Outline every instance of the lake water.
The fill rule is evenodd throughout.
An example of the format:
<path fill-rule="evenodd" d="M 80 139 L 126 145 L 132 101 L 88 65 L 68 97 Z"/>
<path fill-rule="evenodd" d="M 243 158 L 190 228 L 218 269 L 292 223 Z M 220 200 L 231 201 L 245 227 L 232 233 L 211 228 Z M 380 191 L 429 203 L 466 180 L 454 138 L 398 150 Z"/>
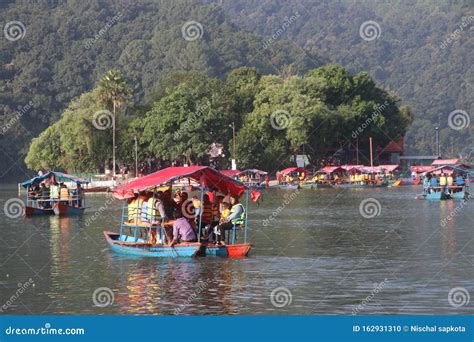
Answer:
<path fill-rule="evenodd" d="M 102 234 L 102 230 L 118 230 L 121 202 L 108 199 L 105 194 L 88 194 L 87 204 L 91 207 L 82 217 L 68 218 L 49 217 L 25 218 L 8 218 L 1 210 L 0 266 L 0 314 L 45 314 L 188 315 L 226 314 L 273 315 L 300 314 L 304 315 L 399 314 L 474 314 L 474 203 L 457 201 L 432 202 L 416 200 L 415 195 L 422 190 L 416 186 L 367 190 L 348 190 L 322 189 L 291 191 L 272 189 L 263 192 L 263 203 L 251 207 L 249 237 L 254 246 L 248 258 L 237 260 L 210 258 L 182 260 L 128 257 L 111 251 Z M 8 199 L 16 197 L 16 187 L 3 185 L 0 189 L 1 209 Z M 361 202 L 370 198 L 365 216 L 377 215 L 372 218 L 364 217 L 360 211 Z M 102 206 L 101 213 L 94 214 Z"/>

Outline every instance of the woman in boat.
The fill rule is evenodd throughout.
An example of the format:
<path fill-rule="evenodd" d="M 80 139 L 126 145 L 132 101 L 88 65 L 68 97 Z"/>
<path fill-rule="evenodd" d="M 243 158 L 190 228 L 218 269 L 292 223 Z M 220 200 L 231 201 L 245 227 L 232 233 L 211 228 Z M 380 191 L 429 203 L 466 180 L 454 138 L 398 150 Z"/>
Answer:
<path fill-rule="evenodd" d="M 223 244 L 223 240 L 225 239 L 225 231 L 233 229 L 233 227 L 241 225 L 245 223 L 245 210 L 242 204 L 239 202 L 237 197 L 231 195 L 230 199 L 230 203 L 232 206 L 230 211 L 230 215 L 225 219 L 225 221 L 217 226 L 217 244 Z"/>
<path fill-rule="evenodd" d="M 176 210 L 174 214 L 175 220 L 173 227 L 173 238 L 169 245 L 171 247 L 177 244 L 185 242 L 196 242 L 197 238 L 196 234 L 193 228 L 187 219 L 183 215 L 182 210 Z"/>

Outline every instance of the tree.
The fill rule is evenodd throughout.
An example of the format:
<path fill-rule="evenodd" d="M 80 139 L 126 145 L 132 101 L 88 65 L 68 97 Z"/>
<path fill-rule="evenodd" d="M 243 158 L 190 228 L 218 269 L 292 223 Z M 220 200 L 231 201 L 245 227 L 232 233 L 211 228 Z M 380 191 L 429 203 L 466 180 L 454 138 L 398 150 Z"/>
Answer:
<path fill-rule="evenodd" d="M 112 108 L 112 165 L 113 169 L 112 174 L 114 178 L 116 174 L 116 137 L 115 139 L 116 131 L 116 109 L 121 107 L 130 97 L 131 91 L 122 77 L 120 71 L 116 70 L 109 70 L 100 81 L 97 92 L 99 100 L 103 102 L 107 107 Z"/>

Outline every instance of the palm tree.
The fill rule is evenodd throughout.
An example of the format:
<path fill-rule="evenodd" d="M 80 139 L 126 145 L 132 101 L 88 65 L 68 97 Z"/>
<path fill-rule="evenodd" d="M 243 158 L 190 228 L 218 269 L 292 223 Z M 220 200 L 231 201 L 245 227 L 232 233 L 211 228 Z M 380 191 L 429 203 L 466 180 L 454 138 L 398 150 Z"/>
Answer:
<path fill-rule="evenodd" d="M 130 97 L 131 93 L 130 89 L 122 77 L 120 71 L 116 70 L 109 70 L 100 81 L 98 87 L 98 94 L 99 100 L 105 104 L 108 108 L 112 108 L 113 118 L 112 122 L 113 140 L 113 176 L 115 179 L 116 171 L 115 153 L 116 148 L 115 144 L 116 116 L 116 109 L 121 107 Z"/>

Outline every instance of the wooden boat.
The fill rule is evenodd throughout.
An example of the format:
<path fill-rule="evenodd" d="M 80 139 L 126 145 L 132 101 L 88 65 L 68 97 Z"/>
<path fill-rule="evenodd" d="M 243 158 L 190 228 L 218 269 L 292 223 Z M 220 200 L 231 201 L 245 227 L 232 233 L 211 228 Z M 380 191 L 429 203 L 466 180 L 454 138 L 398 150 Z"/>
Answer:
<path fill-rule="evenodd" d="M 249 189 L 246 185 L 235 179 L 206 166 L 193 166 L 189 167 L 170 167 L 132 181 L 113 190 L 113 196 L 119 199 L 128 199 L 137 202 L 136 215 L 130 222 L 129 209 L 125 201 L 122 213 L 122 220 L 119 233 L 104 231 L 104 236 L 113 250 L 131 255 L 159 257 L 192 257 L 197 255 L 235 258 L 247 256 L 251 248 L 251 244 L 247 242 L 247 219 L 249 199 L 256 200 L 261 195 L 257 192 Z M 142 214 L 140 200 L 144 201 L 155 195 L 155 191 L 164 186 L 173 187 L 173 183 L 185 178 L 192 180 L 197 183 L 201 191 L 201 203 L 205 192 L 211 190 L 218 193 L 231 195 L 238 199 L 242 194 L 246 193 L 245 223 L 236 227 L 231 231 L 232 239 L 228 241 L 226 245 L 205 244 L 201 243 L 202 210 L 200 210 L 200 216 L 196 217 L 198 223 L 198 242 L 179 243 L 171 247 L 160 242 L 166 240 L 166 233 L 161 223 L 145 224 L 141 220 Z M 149 231 L 155 229 L 158 243 L 150 243 Z M 243 232 L 242 242 L 237 243 L 237 230 Z M 139 236 L 139 231 L 144 232 L 146 236 Z M 128 228 L 130 235 L 124 233 Z M 148 194 L 148 198 L 144 194 Z"/>
<path fill-rule="evenodd" d="M 53 215 L 54 213 L 53 209 L 51 208 L 44 208 L 28 206 L 25 206 L 24 211 L 24 215 L 27 217 L 35 216 L 48 215 Z"/>
<path fill-rule="evenodd" d="M 445 200 L 465 200 L 469 198 L 470 183 L 469 176 L 474 173 L 473 171 L 467 169 L 467 166 L 462 167 L 458 165 L 444 165 L 433 169 L 429 173 L 434 175 L 439 174 L 453 174 L 455 173 L 464 178 L 465 177 L 463 182 L 451 185 L 437 186 L 424 186 L 423 193 L 419 196 L 417 198 L 434 201 Z"/>
<path fill-rule="evenodd" d="M 280 189 L 287 190 L 295 190 L 300 188 L 300 185 L 298 184 L 280 184 L 279 187 Z"/>
<path fill-rule="evenodd" d="M 247 257 L 252 245 L 248 243 L 244 243 L 242 244 L 221 245 L 211 244 L 205 244 L 201 250 L 200 255 L 205 256 L 217 257 L 240 258 Z"/>
<path fill-rule="evenodd" d="M 87 208 L 83 207 L 78 207 L 59 202 L 54 204 L 53 209 L 55 215 L 62 216 L 69 216 L 78 215 L 82 214 L 85 210 Z"/>
<path fill-rule="evenodd" d="M 24 211 L 25 216 L 51 215 L 52 214 L 64 216 L 82 214 L 86 208 L 85 205 L 85 198 L 83 195 L 82 185 L 88 183 L 88 180 L 83 179 L 57 171 L 49 171 L 24 182 L 19 185 L 27 189 L 31 189 L 38 187 L 41 184 L 47 184 L 48 187 L 51 184 L 68 182 L 75 184 L 76 188 L 71 190 L 76 194 L 71 194 L 68 188 L 68 195 L 65 199 L 57 198 L 44 198 L 40 196 L 34 195 L 28 190 L 27 192 L 26 203 Z"/>
<path fill-rule="evenodd" d="M 363 184 L 357 183 L 343 183 L 335 185 L 336 187 L 341 188 L 351 188 L 355 189 L 374 188 L 379 188 L 388 187 L 388 182 L 385 182 L 381 183 L 367 183 Z"/>
<path fill-rule="evenodd" d="M 112 232 L 104 231 L 103 233 L 108 243 L 114 251 L 130 255 L 148 257 L 161 257 L 176 258 L 195 257 L 201 248 L 201 243 L 196 242 L 194 243 L 181 243 L 170 247 L 166 245 L 158 244 L 152 244 L 140 239 L 136 241 L 130 241 L 132 237 L 125 235 L 121 235 Z"/>

